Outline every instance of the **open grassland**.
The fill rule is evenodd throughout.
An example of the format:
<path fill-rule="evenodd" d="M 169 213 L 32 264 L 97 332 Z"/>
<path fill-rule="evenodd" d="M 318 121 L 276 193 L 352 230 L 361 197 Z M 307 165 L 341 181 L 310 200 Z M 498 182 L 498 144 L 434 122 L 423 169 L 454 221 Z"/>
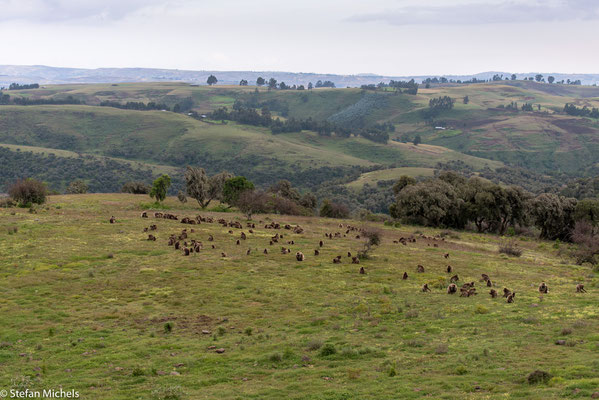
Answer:
<path fill-rule="evenodd" d="M 599 388 L 599 276 L 588 267 L 571 265 L 550 243 L 524 239 L 517 241 L 524 252 L 520 259 L 497 254 L 498 237 L 461 232 L 437 239 L 438 230 L 420 229 L 427 240 L 412 227 L 384 228 L 383 244 L 359 265 L 351 265 L 346 252 L 356 253 L 364 243 L 351 232 L 345 237 L 345 225 L 364 226 L 356 221 L 270 215 L 255 216 L 256 229 L 251 234 L 240 214 L 203 212 L 199 214 L 243 223 L 243 230 L 216 224 L 184 225 L 177 221 L 139 217 L 149 199 L 145 196 L 107 194 L 54 196 L 34 214 L 24 209 L 0 209 L 0 271 L 2 328 L 0 332 L 0 389 L 19 383 L 31 389 L 52 388 L 77 389 L 85 399 L 365 399 L 430 398 L 515 399 L 588 398 Z M 467 298 L 445 294 L 450 275 L 444 271 L 449 263 L 463 282 L 474 281 L 480 294 Z M 204 249 L 187 257 L 166 243 L 170 234 L 178 234 L 186 227 L 190 238 L 203 241 Z M 504 298 L 491 299 L 479 277 L 486 272 L 499 291 L 506 286 L 517 293 L 515 303 L 509 305 Z M 198 215 L 191 202 L 183 206 L 171 197 L 165 204 L 180 217 Z M 538 368 L 554 375 L 548 383 L 529 386 L 525 376 Z M 304 233 L 262 228 L 273 221 L 304 227 Z M 155 223 L 157 241 L 148 241 L 143 228 Z M 541 281 L 548 282 L 549 294 L 541 296 L 536 288 Z M 404 246 L 393 241 L 413 235 L 417 241 Z M 575 284 L 584 283 L 589 293 L 575 294 Z M 276 232 L 285 236 L 272 246 L 268 242 Z M 298 263 L 294 252 L 303 251 L 307 260 Z M 325 233 L 341 232 L 340 238 L 325 239 Z M 424 282 L 432 288 L 431 294 L 419 291 Z M 320 256 L 313 256 L 320 240 L 324 241 Z M 291 247 L 291 254 L 281 255 L 280 246 Z M 342 264 L 331 263 L 336 255 L 342 255 Z M 416 273 L 418 263 L 424 266 L 425 273 Z M 249 237 L 236 245 L 243 231 Z M 360 266 L 365 267 L 366 275 L 357 273 Z M 114 214 L 116 224 L 107 221 Z"/>

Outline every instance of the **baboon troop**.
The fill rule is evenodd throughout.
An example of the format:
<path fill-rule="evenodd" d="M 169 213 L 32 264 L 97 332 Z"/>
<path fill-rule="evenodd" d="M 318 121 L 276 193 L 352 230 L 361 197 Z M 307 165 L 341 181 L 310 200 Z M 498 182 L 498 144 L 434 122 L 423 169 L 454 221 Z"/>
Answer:
<path fill-rule="evenodd" d="M 542 282 L 539 287 L 538 289 L 541 294 L 547 294 L 548 292 L 548 288 L 545 282 Z"/>

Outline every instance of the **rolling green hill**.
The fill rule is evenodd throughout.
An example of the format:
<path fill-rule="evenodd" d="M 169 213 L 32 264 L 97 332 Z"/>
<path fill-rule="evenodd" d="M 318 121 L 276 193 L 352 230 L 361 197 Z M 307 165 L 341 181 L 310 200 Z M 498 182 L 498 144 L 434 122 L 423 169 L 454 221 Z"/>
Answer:
<path fill-rule="evenodd" d="M 75 152 L 79 154 L 148 166 L 155 174 L 160 171 L 151 165 L 177 169 L 189 164 L 202 166 L 212 172 L 226 169 L 247 176 L 263 186 L 285 177 L 301 187 L 314 187 L 329 181 L 343 179 L 348 182 L 358 179 L 375 184 L 378 180 L 394 179 L 405 167 L 436 169 L 459 164 L 464 171 L 475 173 L 494 171 L 505 166 L 521 168 L 532 173 L 557 176 L 583 176 L 595 173 L 599 162 L 599 122 L 594 119 L 566 115 L 562 111 L 565 103 L 599 108 L 599 89 L 591 87 L 553 85 L 519 81 L 465 85 L 443 85 L 420 89 L 418 95 L 398 94 L 391 91 L 365 91 L 358 89 L 270 90 L 263 88 L 232 86 L 197 86 L 180 83 L 97 84 L 91 85 L 51 85 L 32 90 L 15 90 L 4 92 L 13 97 L 62 100 L 71 97 L 84 103 L 79 105 L 0 105 L 0 144 L 27 146 Z M 236 101 L 261 107 L 267 106 L 276 118 L 326 120 L 351 127 L 359 125 L 367 129 L 377 123 L 390 123 L 396 128 L 387 144 L 375 143 L 360 137 L 329 137 L 306 131 L 273 135 L 268 128 L 219 121 L 199 120 L 182 113 L 166 111 L 139 111 L 99 106 L 102 101 L 159 103 L 171 108 L 185 103 L 201 115 L 222 107 L 232 108 Z M 454 108 L 428 120 L 424 116 L 429 100 L 441 96 L 449 96 L 455 100 Z M 513 102 L 534 104 L 533 111 L 524 111 L 507 108 Z M 409 143 L 418 134 L 424 143 L 417 147 Z M 371 171 L 391 168 L 383 173 Z M 468 95 L 468 105 L 462 101 Z M 359 174 L 371 174 L 362 179 Z"/>

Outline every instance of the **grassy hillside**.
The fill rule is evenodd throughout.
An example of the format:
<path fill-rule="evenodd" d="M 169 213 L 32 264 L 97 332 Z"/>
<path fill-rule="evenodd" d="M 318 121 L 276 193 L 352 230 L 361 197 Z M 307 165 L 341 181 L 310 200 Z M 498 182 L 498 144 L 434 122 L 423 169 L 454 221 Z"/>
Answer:
<path fill-rule="evenodd" d="M 298 217 L 256 216 L 254 232 L 208 223 L 191 226 L 168 220 L 139 218 L 148 196 L 110 195 L 54 196 L 34 214 L 21 209 L 0 209 L 0 277 L 3 293 L 0 302 L 3 324 L 0 334 L 0 387 L 56 388 L 75 389 L 86 399 L 194 399 L 198 398 L 321 399 L 371 398 L 383 399 L 438 398 L 532 399 L 587 398 L 598 389 L 599 313 L 596 304 L 599 287 L 599 276 L 588 267 L 572 265 L 552 244 L 521 238 L 522 258 L 513 258 L 497 253 L 499 237 L 460 232 L 441 241 L 436 230 L 421 229 L 426 239 L 411 227 L 385 228 L 382 245 L 358 266 L 350 263 L 346 252 L 356 253 L 364 243 L 352 233 L 335 239 L 324 238 L 325 232 L 345 232 L 345 225 L 363 226 L 360 222 Z M 204 242 L 204 250 L 187 257 L 166 243 L 170 234 L 179 234 L 186 227 L 190 238 Z M 450 263 L 462 282 L 474 281 L 479 294 L 468 298 L 445 294 L 450 275 L 444 271 Z M 511 305 L 503 298 L 491 299 L 479 278 L 483 272 L 489 275 L 498 291 L 507 286 L 518 294 Z M 166 204 L 179 216 L 197 216 L 197 211 L 169 197 Z M 303 226 L 304 233 L 262 229 L 270 221 Z M 537 368 L 554 376 L 546 383 L 530 385 L 525 377 Z M 238 214 L 201 213 L 205 216 L 245 222 Z M 143 228 L 156 223 L 157 242 L 148 241 Z M 413 234 L 417 241 L 404 246 L 393 241 Z M 536 288 L 542 280 L 549 285 L 549 294 L 540 296 Z M 271 247 L 268 242 L 275 232 L 285 237 Z M 575 284 L 584 283 L 589 293 L 575 294 Z M 312 255 L 320 240 L 325 240 L 320 256 Z M 298 263 L 294 252 L 303 251 L 307 260 Z M 423 294 L 419 288 L 427 282 L 433 291 Z M 291 247 L 292 254 L 282 255 L 280 246 Z M 235 245 L 243 230 L 249 238 Z M 425 273 L 416 273 L 418 263 L 425 267 Z M 366 275 L 358 274 L 359 266 L 365 267 Z M 340 254 L 342 264 L 331 263 Z M 410 278 L 400 279 L 405 270 Z M 114 214 L 116 224 L 107 221 Z"/>
<path fill-rule="evenodd" d="M 72 85 L 49 85 L 40 89 L 8 91 L 11 96 L 35 99 L 64 99 L 68 96 L 83 101 L 85 105 L 0 106 L 0 143 L 66 150 L 151 164 L 181 167 L 187 164 L 201 165 L 214 172 L 224 169 L 249 176 L 260 184 L 267 184 L 284 176 L 300 186 L 310 186 L 334 179 L 368 173 L 373 168 L 437 168 L 439 163 L 464 162 L 466 169 L 475 172 L 507 165 L 543 174 L 582 176 L 594 173 L 599 162 L 599 120 L 562 114 L 564 103 L 599 108 L 599 89 L 592 87 L 543 84 L 525 81 L 505 81 L 486 84 L 422 86 L 416 96 L 391 92 L 365 92 L 359 89 L 320 89 L 299 91 L 235 86 L 196 86 L 180 83 L 151 83 Z M 103 101 L 164 103 L 170 108 L 192 99 L 192 110 L 205 114 L 219 107 L 231 107 L 237 101 L 268 107 L 275 116 L 281 118 L 328 120 L 350 127 L 389 123 L 396 127 L 388 145 L 382 145 L 359 138 L 320 137 L 312 132 L 272 135 L 267 128 L 241 125 L 231 122 L 224 125 L 199 121 L 186 115 L 163 111 L 134 111 L 97 106 Z M 423 113 L 431 98 L 449 96 L 456 100 L 453 110 L 443 112 L 432 121 L 426 120 Z M 419 134 L 425 145 L 437 146 L 438 151 L 427 151 L 401 142 L 410 141 Z M 534 111 L 517 111 L 506 108 L 511 102 L 534 104 Z M 389 176 L 394 174 L 390 171 L 379 175 Z M 462 102 L 468 96 L 468 105 Z M 440 131 L 436 126 L 447 127 Z"/>

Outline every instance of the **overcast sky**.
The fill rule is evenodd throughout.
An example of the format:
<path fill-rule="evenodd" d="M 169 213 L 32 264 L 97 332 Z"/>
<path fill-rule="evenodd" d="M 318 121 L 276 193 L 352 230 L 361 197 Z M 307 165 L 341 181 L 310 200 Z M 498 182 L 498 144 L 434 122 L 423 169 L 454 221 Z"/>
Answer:
<path fill-rule="evenodd" d="M 486 71 L 531 72 L 598 73 L 599 67 L 599 0 L 370 0 L 366 1 L 312 0 L 0 0 L 0 64 L 44 65 L 70 67 L 146 67 L 203 70 L 267 70 L 348 74 L 371 73 L 390 75 L 469 74 Z"/>

